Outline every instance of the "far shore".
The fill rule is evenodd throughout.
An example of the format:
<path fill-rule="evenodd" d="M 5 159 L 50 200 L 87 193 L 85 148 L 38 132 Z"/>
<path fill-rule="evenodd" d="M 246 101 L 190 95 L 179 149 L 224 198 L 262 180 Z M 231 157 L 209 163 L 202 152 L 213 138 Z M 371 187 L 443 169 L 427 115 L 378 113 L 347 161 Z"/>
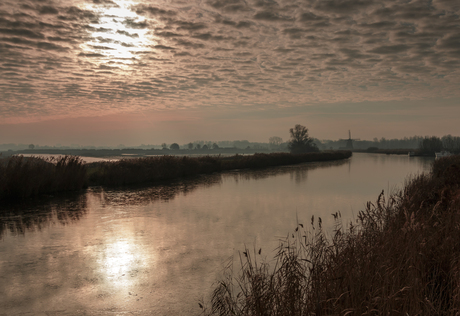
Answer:
<path fill-rule="evenodd" d="M 92 157 L 111 158 L 116 159 L 134 157 L 158 156 L 169 155 L 187 156 L 220 155 L 226 156 L 238 154 L 240 155 L 260 153 L 289 152 L 286 150 L 271 150 L 267 148 L 227 148 L 205 149 L 180 149 L 176 150 L 168 149 L 135 149 L 131 148 L 117 149 L 72 149 L 49 148 L 45 149 L 29 149 L 13 151 L 13 150 L 4 151 L 0 152 L 0 157 L 7 157 L 15 155 L 33 156 L 54 155 L 67 155 L 85 157 Z"/>
<path fill-rule="evenodd" d="M 83 157 L 85 162 L 88 163 L 103 161 L 115 161 L 128 158 L 153 157 L 166 155 L 195 157 L 206 156 L 220 156 L 225 157 L 235 155 L 252 155 L 258 153 L 270 154 L 273 153 L 288 153 L 287 149 L 283 150 L 279 150 L 264 148 L 227 148 L 205 149 L 180 149 L 176 150 L 166 149 L 135 149 L 131 148 L 117 149 L 57 149 L 50 148 L 46 149 L 32 149 L 13 151 L 12 150 L 0 152 L 0 158 L 9 157 L 15 155 L 22 155 L 26 157 L 34 156 L 45 157 L 60 155 L 61 156 L 69 155 Z M 386 149 L 374 148 L 372 147 L 367 149 L 348 149 L 344 148 L 337 150 L 323 151 L 326 152 L 331 152 L 344 150 L 359 153 L 368 153 L 394 155 L 429 156 L 435 155 L 422 154 L 419 149 L 408 148 Z"/>

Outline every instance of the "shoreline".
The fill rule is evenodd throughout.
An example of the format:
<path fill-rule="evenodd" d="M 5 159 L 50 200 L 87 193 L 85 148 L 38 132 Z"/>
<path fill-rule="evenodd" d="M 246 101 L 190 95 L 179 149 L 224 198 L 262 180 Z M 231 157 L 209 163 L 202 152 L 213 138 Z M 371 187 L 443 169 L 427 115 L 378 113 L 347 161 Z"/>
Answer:
<path fill-rule="evenodd" d="M 207 156 L 195 157 L 166 155 L 158 156 L 122 159 L 115 161 L 84 163 L 81 157 L 73 156 L 51 157 L 47 158 L 15 156 L 0 159 L 0 200 L 9 200 L 13 201 L 61 192 L 76 191 L 92 186 L 120 186 L 136 184 L 154 185 L 166 181 L 200 175 L 239 169 L 260 169 L 270 167 L 298 164 L 308 162 L 330 161 L 347 159 L 353 155 L 351 151 L 329 151 L 300 154 L 280 153 L 256 153 L 252 155 L 216 156 Z"/>
<path fill-rule="evenodd" d="M 347 227 L 342 224 L 340 212 L 332 213 L 337 224 L 331 237 L 323 230 L 321 218 L 312 217 L 310 227 L 301 223 L 281 241 L 277 253 L 270 262 L 260 257 L 261 251 L 245 249 L 240 255 L 239 271 L 232 266 L 225 271 L 223 279 L 218 280 L 209 301 L 199 301 L 204 315 L 272 315 L 271 311 L 277 311 L 276 315 L 363 315 L 369 312 L 391 316 L 396 311 L 405 315 L 457 315 L 460 309 L 460 285 L 458 281 L 460 266 L 460 247 L 458 243 L 460 231 L 460 155 L 440 158 L 433 163 L 431 171 L 414 177 L 398 192 L 387 197 L 382 190 L 375 203 L 368 202 L 364 210 L 359 212 L 356 223 Z"/>

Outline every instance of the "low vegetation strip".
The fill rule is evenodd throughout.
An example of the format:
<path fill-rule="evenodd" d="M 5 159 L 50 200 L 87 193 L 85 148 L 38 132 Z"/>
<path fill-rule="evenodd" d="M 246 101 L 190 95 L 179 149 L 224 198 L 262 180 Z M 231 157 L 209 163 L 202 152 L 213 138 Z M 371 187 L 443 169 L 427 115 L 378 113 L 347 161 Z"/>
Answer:
<path fill-rule="evenodd" d="M 351 157 L 351 152 L 347 151 L 337 151 L 333 152 L 324 152 L 300 154 L 279 153 L 247 155 L 247 156 L 238 155 L 227 157 L 213 156 L 193 157 L 165 156 L 130 159 L 124 159 L 114 162 L 99 162 L 88 165 L 88 183 L 91 185 L 100 185 L 115 186 L 142 183 L 155 182 L 174 179 L 201 174 L 208 174 L 227 170 L 242 169 L 248 168 L 252 169 L 294 164 L 317 161 L 326 161 L 344 159 Z"/>
<path fill-rule="evenodd" d="M 81 189 L 86 184 L 86 167 L 83 162 L 79 157 L 71 156 L 63 156 L 59 158 L 45 158 L 13 156 L 8 158 L 0 160 L 0 199 L 20 199 L 32 197 L 44 194 L 48 194 L 65 191 L 72 191 Z"/>
<path fill-rule="evenodd" d="M 161 156 L 127 159 L 114 162 L 99 162 L 85 165 L 80 157 L 72 156 L 62 156 L 58 158 L 45 158 L 16 156 L 0 159 L 0 199 L 18 200 L 45 194 L 52 194 L 57 192 L 78 190 L 90 185 L 96 185 L 115 186 L 157 182 L 197 175 L 235 169 L 262 168 L 316 161 L 326 161 L 350 158 L 351 152 L 346 151 L 312 153 L 295 155 L 287 153 L 257 154 L 245 156 L 237 155 L 228 157 L 212 156 L 195 157 Z"/>
<path fill-rule="evenodd" d="M 271 267 L 267 262 L 261 263 L 260 250 L 252 253 L 247 250 L 241 254 L 241 272 L 232 274 L 231 269 L 215 289 L 211 301 L 207 304 L 200 303 L 204 315 L 459 315 L 460 308 L 460 155 L 440 159 L 434 162 L 431 173 L 419 175 L 408 182 L 402 191 L 386 198 L 382 192 L 375 203 L 368 203 L 366 209 L 359 213 L 357 226 L 351 225 L 346 230 L 342 227 L 339 213 L 333 214 L 337 221 L 334 236 L 327 236 L 321 226 L 321 220 L 312 218 L 310 230 L 300 223 L 293 233 L 281 243 Z"/>

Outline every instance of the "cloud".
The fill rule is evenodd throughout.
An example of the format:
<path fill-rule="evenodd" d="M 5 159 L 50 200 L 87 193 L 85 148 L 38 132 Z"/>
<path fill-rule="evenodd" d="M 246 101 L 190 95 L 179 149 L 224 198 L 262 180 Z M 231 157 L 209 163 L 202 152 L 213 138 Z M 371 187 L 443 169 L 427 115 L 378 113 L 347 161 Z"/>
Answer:
<path fill-rule="evenodd" d="M 90 47 L 94 48 L 92 49 L 101 50 L 114 50 L 114 48 L 105 46 L 97 45 L 90 45 Z M 84 56 L 83 54 L 82 56 Z"/>
<path fill-rule="evenodd" d="M 305 12 L 300 15 L 299 21 L 305 23 L 313 23 L 321 22 L 327 20 L 328 20 L 328 18 L 321 16 L 315 14 L 310 11 L 309 12 Z"/>
<path fill-rule="evenodd" d="M 378 54 L 395 54 L 407 51 L 409 48 L 409 46 L 402 44 L 398 45 L 388 45 L 377 47 L 373 49 L 368 51 L 368 52 Z"/>
<path fill-rule="evenodd" d="M 175 50 L 175 48 L 173 47 L 162 45 L 157 45 L 153 46 L 153 48 L 163 50 Z"/>
<path fill-rule="evenodd" d="M 327 12 L 332 12 L 342 14 L 346 14 L 355 13 L 359 14 L 362 10 L 371 7 L 377 3 L 372 0 L 317 0 L 314 5 L 315 9 L 320 11 Z"/>
<path fill-rule="evenodd" d="M 119 8 L 119 5 L 113 1 L 111 0 L 92 0 L 92 3 L 98 5 L 105 7 L 114 7 Z"/>
<path fill-rule="evenodd" d="M 240 0 L 208 0 L 206 3 L 215 9 L 219 10 L 220 12 L 231 13 L 235 13 L 249 11 L 251 10 L 246 1 Z"/>
<path fill-rule="evenodd" d="M 136 33 L 130 33 L 126 31 L 120 30 L 115 31 L 117 32 L 115 33 L 120 34 L 133 38 L 139 38 L 139 35 Z"/>
<path fill-rule="evenodd" d="M 46 14 L 55 15 L 59 13 L 59 12 L 55 7 L 49 6 L 43 6 L 39 8 L 39 13 L 44 15 Z"/>
<path fill-rule="evenodd" d="M 215 18 L 215 22 L 218 23 L 220 23 L 224 25 L 231 26 L 237 28 L 248 28 L 254 23 L 252 23 L 248 21 L 238 21 L 238 22 L 231 20 L 227 19 L 223 19 L 223 18 L 219 16 Z"/>
<path fill-rule="evenodd" d="M 123 21 L 123 23 L 124 25 L 129 28 L 134 29 L 144 29 L 148 28 L 148 22 L 146 21 L 140 21 L 138 22 L 133 19 L 127 18 Z"/>
<path fill-rule="evenodd" d="M 217 36 L 210 33 L 198 33 L 200 34 L 195 34 L 190 37 L 194 38 L 207 41 L 221 41 L 233 39 L 234 38 L 218 35 Z"/>
<path fill-rule="evenodd" d="M 285 34 L 287 34 L 293 39 L 299 39 L 301 38 L 303 34 L 310 32 L 306 30 L 301 28 L 297 28 L 293 27 L 295 28 L 286 28 L 281 31 Z"/>
<path fill-rule="evenodd" d="M 166 38 L 172 38 L 181 37 L 182 35 L 178 33 L 167 31 L 162 31 L 158 32 L 155 32 L 155 35 L 158 36 Z"/>
<path fill-rule="evenodd" d="M 95 114 L 131 110 L 186 107 L 199 109 L 204 106 L 257 108 L 270 104 L 274 107 L 287 105 L 301 107 L 314 103 L 349 102 L 383 100 L 421 99 L 430 96 L 460 96 L 460 38 L 457 34 L 460 27 L 460 7 L 456 1 L 441 0 L 425 1 L 385 0 L 294 0 L 284 1 L 254 0 L 163 1 L 151 2 L 139 0 L 135 5 L 107 0 L 67 1 L 43 2 L 19 0 L 6 2 L 0 8 L 0 97 L 5 114 L 28 116 L 90 112 Z M 73 98 L 81 103 L 81 109 L 76 103 L 64 108 L 62 98 Z"/>
<path fill-rule="evenodd" d="M 0 34 L 4 34 L 9 35 L 24 37 L 34 39 L 43 39 L 46 37 L 42 34 L 31 30 L 18 28 L 10 28 L 12 29 L 6 28 L 0 28 Z"/>
<path fill-rule="evenodd" d="M 289 21 L 293 21 L 294 19 L 293 17 L 281 15 L 277 12 L 275 11 L 263 10 L 265 11 L 260 11 L 255 14 L 254 14 L 253 18 L 257 20 L 272 21 L 272 22 Z"/>
<path fill-rule="evenodd" d="M 159 16 L 174 16 L 178 13 L 172 10 L 167 10 L 156 7 L 155 6 L 147 5 L 140 4 L 140 5 L 133 6 L 130 8 L 138 14 L 138 15 Z"/>
<path fill-rule="evenodd" d="M 78 56 L 82 57 L 97 58 L 101 57 L 105 57 L 105 55 L 98 53 L 82 53 L 84 52 L 80 53 L 79 54 Z"/>
<path fill-rule="evenodd" d="M 98 16 L 95 12 L 88 10 L 81 9 L 77 7 L 73 6 L 65 8 L 64 7 L 65 13 L 68 15 L 63 15 L 59 16 L 59 19 L 66 20 L 73 20 L 75 21 L 80 20 L 84 20 L 97 21 Z"/>
<path fill-rule="evenodd" d="M 460 50 L 460 35 L 456 34 L 454 35 L 449 35 L 441 39 L 438 46 L 440 48 Z"/>
<path fill-rule="evenodd" d="M 179 30 L 195 31 L 200 30 L 207 28 L 207 26 L 205 23 L 199 22 L 180 21 L 174 20 L 176 21 L 171 21 L 171 24 L 176 25 L 176 29 Z"/>
<path fill-rule="evenodd" d="M 378 21 L 380 22 L 366 23 L 360 24 L 361 27 L 379 30 L 390 28 L 393 28 L 397 23 L 394 21 Z"/>
<path fill-rule="evenodd" d="M 201 43 L 197 43 L 185 40 L 179 39 L 178 39 L 175 41 L 178 46 L 182 46 L 186 48 L 199 49 L 201 49 L 205 47 L 205 45 Z"/>

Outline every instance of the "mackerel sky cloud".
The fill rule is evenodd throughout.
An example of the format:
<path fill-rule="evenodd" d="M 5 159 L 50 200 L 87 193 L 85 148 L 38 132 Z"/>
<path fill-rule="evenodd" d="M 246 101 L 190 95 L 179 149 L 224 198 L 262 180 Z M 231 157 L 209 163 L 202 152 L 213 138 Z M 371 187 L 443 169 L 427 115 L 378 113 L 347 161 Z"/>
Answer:
<path fill-rule="evenodd" d="M 307 125 L 317 137 L 345 137 L 348 129 L 359 131 L 371 138 L 375 136 L 403 137 L 418 134 L 459 134 L 460 66 L 460 2 L 456 0 L 405 1 L 399 0 L 278 0 L 124 1 L 120 0 L 62 1 L 38 0 L 34 1 L 2 0 L 0 6 L 0 130 L 20 128 L 32 131 L 44 122 L 68 120 L 69 125 L 82 123 L 87 118 L 99 117 L 102 121 L 94 132 L 106 133 L 111 122 L 132 118 L 132 135 L 128 142 L 137 143 L 135 136 L 148 131 L 155 133 L 168 122 L 184 122 L 182 134 L 205 138 L 205 134 L 215 135 L 216 139 L 234 139 L 242 137 L 261 141 L 298 123 Z M 204 122 L 220 122 L 222 133 L 210 132 L 215 126 Z M 256 132 L 239 126 L 251 123 Z M 175 133 L 184 142 L 195 140 Z M 272 125 L 273 133 L 263 126 Z M 144 126 L 142 131 L 134 126 Z M 242 134 L 230 132 L 240 130 Z M 110 141 L 107 137 L 99 140 Z"/>

